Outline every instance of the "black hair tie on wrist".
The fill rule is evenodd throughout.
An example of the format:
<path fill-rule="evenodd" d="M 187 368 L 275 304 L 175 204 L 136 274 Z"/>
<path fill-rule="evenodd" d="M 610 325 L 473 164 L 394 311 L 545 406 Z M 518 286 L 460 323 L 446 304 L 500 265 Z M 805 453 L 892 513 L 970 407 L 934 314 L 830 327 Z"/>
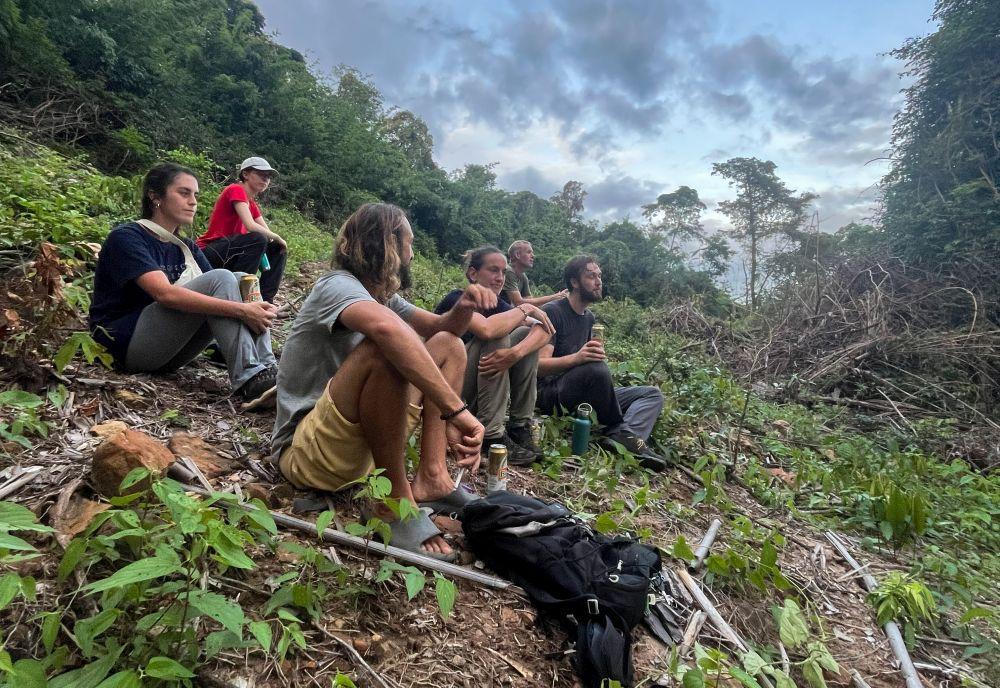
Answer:
<path fill-rule="evenodd" d="M 439 417 L 443 421 L 448 421 L 452 419 L 464 411 L 468 409 L 468 404 L 466 403 L 457 409 L 451 412 L 443 414 Z"/>

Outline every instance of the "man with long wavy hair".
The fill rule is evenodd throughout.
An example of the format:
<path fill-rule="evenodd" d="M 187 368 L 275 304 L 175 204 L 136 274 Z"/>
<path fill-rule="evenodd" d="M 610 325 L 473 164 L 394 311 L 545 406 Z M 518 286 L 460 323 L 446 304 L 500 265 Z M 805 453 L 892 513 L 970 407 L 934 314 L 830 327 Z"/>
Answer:
<path fill-rule="evenodd" d="M 471 284 L 451 310 L 438 316 L 411 305 L 396 292 L 408 285 L 414 235 L 403 210 L 387 203 L 364 204 L 343 224 L 334 245 L 333 270 L 320 278 L 303 304 L 283 350 L 278 377 L 277 414 L 272 442 L 272 458 L 292 485 L 334 492 L 367 476 L 375 468 L 381 469 L 392 484 L 391 497 L 443 511 L 455 511 L 471 498 L 454 484 L 447 470 L 446 453 L 455 454 L 458 464 L 474 472 L 478 467 L 484 428 L 459 397 L 467 358 L 461 339 L 475 310 L 496 307 L 496 295 L 486 288 Z M 398 518 L 380 502 L 372 506 L 372 513 L 390 524 L 393 545 L 450 561 L 457 557 L 423 509 L 416 518 Z M 405 462 L 406 440 L 418 424 L 422 425 L 420 459 L 412 484 L 408 481 Z"/>

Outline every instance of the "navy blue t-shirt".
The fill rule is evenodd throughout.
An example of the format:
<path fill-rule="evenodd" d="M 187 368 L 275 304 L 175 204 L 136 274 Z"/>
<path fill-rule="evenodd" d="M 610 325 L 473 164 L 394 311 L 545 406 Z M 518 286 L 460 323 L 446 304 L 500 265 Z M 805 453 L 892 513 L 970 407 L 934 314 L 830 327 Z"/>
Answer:
<path fill-rule="evenodd" d="M 100 251 L 94 279 L 94 293 L 90 309 L 90 328 L 96 341 L 104 345 L 118 364 L 124 363 L 128 345 L 142 310 L 154 302 L 153 298 L 136 283 L 136 279 L 146 273 L 157 270 L 164 272 L 172 285 L 185 270 L 184 254 L 178 245 L 162 241 L 135 222 L 119 225 L 109 233 Z M 210 271 L 212 267 L 196 244 L 191 240 L 183 239 L 203 272 Z"/>
<path fill-rule="evenodd" d="M 436 307 L 434 313 L 441 315 L 451 310 L 465 291 L 461 289 L 456 289 L 447 294 Z M 497 314 L 506 312 L 513 309 L 513 306 L 501 297 L 498 297 L 498 302 L 496 308 L 485 311 L 478 311 L 482 315 L 487 318 Z M 472 340 L 473 336 L 470 332 L 466 332 L 461 339 L 467 343 Z"/>

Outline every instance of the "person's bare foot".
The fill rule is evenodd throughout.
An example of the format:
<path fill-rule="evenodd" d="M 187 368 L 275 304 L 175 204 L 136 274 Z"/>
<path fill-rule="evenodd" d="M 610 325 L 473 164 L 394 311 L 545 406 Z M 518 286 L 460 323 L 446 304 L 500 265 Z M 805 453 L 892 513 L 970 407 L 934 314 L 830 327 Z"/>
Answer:
<path fill-rule="evenodd" d="M 429 538 L 421 544 L 421 550 L 427 553 L 434 553 L 447 555 L 452 553 L 453 549 L 449 545 L 442 535 L 437 535 Z M 372 504 L 372 514 L 387 524 L 397 520 L 396 515 L 384 504 L 380 502 Z"/>
<path fill-rule="evenodd" d="M 415 499 L 419 502 L 438 500 L 452 493 L 457 487 L 452 477 L 446 471 L 431 476 L 418 471 L 411 484 L 411 489 Z"/>

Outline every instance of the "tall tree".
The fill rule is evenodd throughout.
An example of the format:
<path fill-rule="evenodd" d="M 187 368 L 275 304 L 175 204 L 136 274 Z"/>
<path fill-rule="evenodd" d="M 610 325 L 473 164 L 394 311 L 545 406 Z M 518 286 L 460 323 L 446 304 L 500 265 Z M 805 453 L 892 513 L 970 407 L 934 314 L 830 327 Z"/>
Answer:
<path fill-rule="evenodd" d="M 575 222 L 580 220 L 584 209 L 584 199 L 588 195 L 581 182 L 572 180 L 566 182 L 562 190 L 552 196 L 550 200 L 558 206 L 563 209 L 570 221 Z"/>
<path fill-rule="evenodd" d="M 934 262 L 947 261 L 954 253 L 994 250 L 1000 242 L 1000 33 L 1000 8 L 994 0 L 938 0 L 933 14 L 940 27 L 928 37 L 911 40 L 892 54 L 907 63 L 908 73 L 916 79 L 906 91 L 906 104 L 896 117 L 893 134 L 893 166 L 883 182 L 885 188 L 883 226 L 904 254 Z"/>
<path fill-rule="evenodd" d="M 700 199 L 696 190 L 686 186 L 680 186 L 673 192 L 659 195 L 655 203 L 643 205 L 643 215 L 647 221 L 647 231 L 652 235 L 661 238 L 672 252 L 688 242 L 704 240 L 704 232 L 701 222 L 701 213 L 707 208 Z"/>
<path fill-rule="evenodd" d="M 766 275 L 762 274 L 761 265 L 769 239 L 780 234 L 788 235 L 805 223 L 809 203 L 816 197 L 808 193 L 796 195 L 777 176 L 775 162 L 740 157 L 713 164 L 713 174 L 721 175 L 736 191 L 736 200 L 719 202 L 719 208 L 733 224 L 733 236 L 744 248 L 748 264 L 746 290 L 747 302 L 753 311 L 757 308 L 760 293 L 766 282 Z"/>

